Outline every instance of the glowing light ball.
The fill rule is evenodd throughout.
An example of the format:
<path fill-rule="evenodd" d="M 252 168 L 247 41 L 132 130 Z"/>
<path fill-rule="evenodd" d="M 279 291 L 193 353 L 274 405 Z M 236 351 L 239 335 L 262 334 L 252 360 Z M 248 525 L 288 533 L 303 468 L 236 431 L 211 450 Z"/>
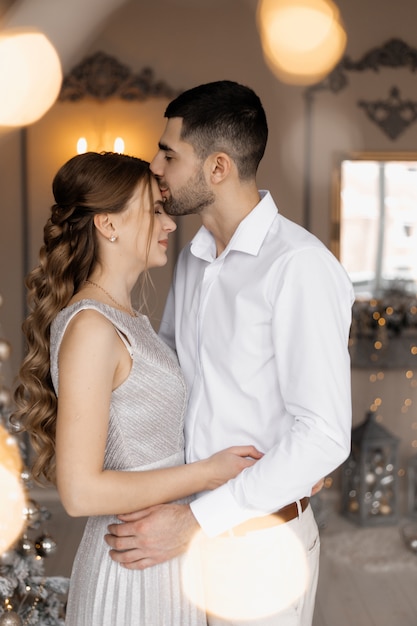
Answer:
<path fill-rule="evenodd" d="M 19 476 L 22 469 L 22 461 L 18 445 L 15 438 L 2 426 L 0 424 L 0 465 Z"/>
<path fill-rule="evenodd" d="M 0 426 L 0 555 L 9 548 L 20 535 L 24 527 L 25 523 L 24 509 L 26 502 L 26 496 L 20 474 L 22 466 L 21 458 L 17 444 L 13 436 L 10 435 L 4 427 Z"/>
<path fill-rule="evenodd" d="M 257 620 L 282 612 L 299 599 L 306 589 L 309 578 L 309 572 L 306 554 L 298 538 L 286 523 L 273 528 L 241 538 L 220 537 L 211 539 L 205 538 L 200 530 L 193 539 L 184 560 L 182 575 L 183 589 L 192 602 L 214 615 L 230 621 Z M 196 572 L 202 572 L 202 578 Z"/>
<path fill-rule="evenodd" d="M 0 126 L 20 127 L 33 123 L 43 116 L 56 100 L 62 84 L 62 71 L 59 57 L 54 47 L 43 33 L 31 31 L 17 31 L 11 30 L 3 33 L 0 37 Z"/>
<path fill-rule="evenodd" d="M 331 0 L 260 0 L 257 13 L 257 21 L 265 60 L 275 75 L 284 82 L 292 84 L 313 84 L 325 77 L 334 67 L 340 59 L 346 47 L 347 37 L 341 22 L 339 11 Z"/>
<path fill-rule="evenodd" d="M 25 495 L 22 483 L 20 477 L 7 469 L 4 465 L 0 465 L 0 554 L 7 550 L 21 534 L 25 525 L 25 518 L 23 514 L 25 503 Z"/>

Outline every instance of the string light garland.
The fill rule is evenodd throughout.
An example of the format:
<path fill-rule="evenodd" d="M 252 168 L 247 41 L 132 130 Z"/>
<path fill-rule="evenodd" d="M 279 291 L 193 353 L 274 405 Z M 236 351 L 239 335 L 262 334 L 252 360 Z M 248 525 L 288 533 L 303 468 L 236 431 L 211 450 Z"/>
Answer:
<path fill-rule="evenodd" d="M 22 620 L 19 614 L 14 609 L 14 607 L 10 598 L 6 598 L 4 602 L 5 613 L 0 618 L 0 626 L 30 626 L 33 617 L 37 607 L 42 597 L 45 587 L 46 578 L 44 578 L 40 584 L 38 591 L 28 611 L 24 620 Z M 26 588 L 27 593 L 24 597 L 23 601 L 25 601 L 29 596 L 32 589 L 28 584 Z"/>
<path fill-rule="evenodd" d="M 353 306 L 351 331 L 349 344 L 353 367 L 362 367 L 397 368 L 405 367 L 409 369 L 417 368 L 417 297 L 407 295 L 403 293 L 387 293 L 384 297 L 377 299 L 362 300 L 357 298 Z"/>

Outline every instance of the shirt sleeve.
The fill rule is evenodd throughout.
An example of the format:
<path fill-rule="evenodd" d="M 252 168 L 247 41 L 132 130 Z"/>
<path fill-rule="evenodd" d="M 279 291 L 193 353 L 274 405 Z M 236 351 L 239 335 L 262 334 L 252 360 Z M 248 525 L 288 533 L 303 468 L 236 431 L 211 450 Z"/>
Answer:
<path fill-rule="evenodd" d="M 191 506 L 196 519 L 209 536 L 214 536 L 251 517 L 273 512 L 288 504 L 311 494 L 311 488 L 316 482 L 336 469 L 347 457 L 350 451 L 351 409 L 350 360 L 348 350 L 348 340 L 351 321 L 351 309 L 354 298 L 352 285 L 343 268 L 326 248 L 314 247 L 295 251 L 287 260 L 285 268 L 271 283 L 269 295 L 271 307 L 271 338 L 274 344 L 277 384 L 283 399 L 285 410 L 291 417 L 292 426 L 275 446 L 268 450 L 262 459 L 220 488 L 206 494 L 194 501 Z"/>

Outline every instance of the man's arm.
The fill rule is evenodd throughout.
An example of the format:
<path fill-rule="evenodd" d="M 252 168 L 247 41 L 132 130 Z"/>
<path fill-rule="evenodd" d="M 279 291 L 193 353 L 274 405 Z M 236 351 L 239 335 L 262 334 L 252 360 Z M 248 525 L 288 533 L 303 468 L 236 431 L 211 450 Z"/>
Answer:
<path fill-rule="evenodd" d="M 200 528 L 189 506 L 178 504 L 165 504 L 156 506 L 136 512 L 118 516 L 123 523 L 112 524 L 108 527 L 109 533 L 104 539 L 111 548 L 110 555 L 112 559 L 128 569 L 143 569 L 171 559 L 187 551 L 188 546 Z M 312 488 L 312 495 L 318 493 L 324 485 L 324 479 L 322 479 Z"/>

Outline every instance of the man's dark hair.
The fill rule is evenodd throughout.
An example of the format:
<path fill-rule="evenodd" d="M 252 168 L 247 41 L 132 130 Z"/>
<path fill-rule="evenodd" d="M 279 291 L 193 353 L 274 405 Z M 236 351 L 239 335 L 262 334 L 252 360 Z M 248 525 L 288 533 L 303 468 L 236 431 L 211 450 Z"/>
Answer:
<path fill-rule="evenodd" d="M 204 160 L 213 152 L 225 152 L 233 159 L 237 167 L 241 180 L 247 180 L 254 177 L 265 150 L 268 133 L 266 117 L 261 101 L 252 89 L 231 81 L 224 80 L 200 85 L 184 92 L 169 104 L 165 112 L 167 118 L 179 117 L 183 119 L 181 138 L 192 144 L 199 158 Z"/>

